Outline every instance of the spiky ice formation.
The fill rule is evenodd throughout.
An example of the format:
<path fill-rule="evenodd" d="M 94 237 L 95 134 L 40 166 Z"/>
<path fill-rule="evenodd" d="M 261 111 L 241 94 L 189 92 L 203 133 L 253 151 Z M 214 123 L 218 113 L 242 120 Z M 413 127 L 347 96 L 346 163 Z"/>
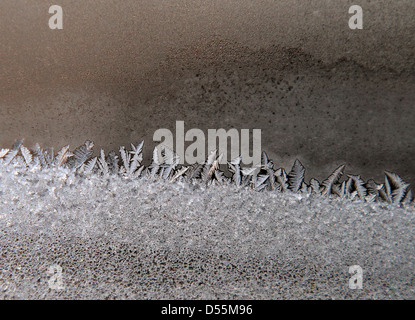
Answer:
<path fill-rule="evenodd" d="M 384 183 L 379 185 L 372 179 L 365 182 L 357 175 L 348 175 L 347 180 L 340 181 L 344 173 L 345 165 L 341 165 L 326 179 L 320 184 L 318 180 L 313 178 L 308 184 L 304 181 L 305 169 L 301 162 L 297 159 L 288 175 L 284 168 L 274 169 L 274 164 L 263 151 L 262 164 L 251 168 L 241 168 L 241 156 L 228 163 L 228 170 L 232 175 L 228 178 L 224 171 L 220 169 L 219 162 L 220 155 L 215 151 L 211 153 L 205 163 L 188 166 L 179 165 L 179 158 L 172 152 L 154 149 L 151 165 L 147 167 L 142 164 L 143 156 L 143 141 L 137 145 L 131 144 L 131 150 L 127 151 L 124 146 L 120 147 L 120 157 L 114 152 L 110 152 L 107 156 L 102 149 L 99 156 L 92 158 L 94 143 L 88 140 L 71 153 L 68 146 L 63 147 L 55 157 L 52 150 L 44 151 L 37 143 L 32 152 L 22 145 L 23 139 L 17 141 L 11 149 L 0 149 L 0 160 L 3 165 L 12 165 L 25 167 L 29 169 L 59 167 L 67 168 L 79 174 L 97 174 L 106 177 L 112 174 L 116 174 L 138 179 L 144 177 L 161 179 L 171 182 L 185 181 L 189 183 L 202 183 L 206 185 L 217 184 L 251 188 L 257 191 L 288 192 L 314 194 L 321 196 L 336 196 L 347 199 L 360 199 L 368 202 L 383 201 L 400 205 L 413 203 L 413 196 L 408 184 L 403 181 L 397 174 L 386 171 Z"/>

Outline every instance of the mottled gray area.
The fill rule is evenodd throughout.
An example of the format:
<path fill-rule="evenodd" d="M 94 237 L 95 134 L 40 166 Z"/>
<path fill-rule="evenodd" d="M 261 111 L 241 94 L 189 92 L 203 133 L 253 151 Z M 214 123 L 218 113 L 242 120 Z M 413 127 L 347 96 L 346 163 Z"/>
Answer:
<path fill-rule="evenodd" d="M 265 192 L 221 186 L 204 187 L 185 183 L 169 184 L 165 182 L 139 179 L 130 180 L 119 176 L 105 178 L 94 175 L 86 177 L 78 176 L 66 169 L 27 170 L 0 164 L 0 298 L 17 299 L 283 299 L 415 299 L 414 263 L 415 207 L 411 205 L 404 207 L 375 203 L 309 196 L 302 194 Z M 61 265 L 64 290 L 49 289 L 47 269 L 54 264 Z M 363 290 L 348 289 L 349 269 L 353 264 L 363 267 Z"/>

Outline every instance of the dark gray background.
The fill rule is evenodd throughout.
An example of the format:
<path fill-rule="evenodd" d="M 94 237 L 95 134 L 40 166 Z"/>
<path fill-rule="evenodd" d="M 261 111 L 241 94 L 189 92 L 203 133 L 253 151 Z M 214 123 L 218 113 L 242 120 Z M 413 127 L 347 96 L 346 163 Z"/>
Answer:
<path fill-rule="evenodd" d="M 146 154 L 151 155 L 153 132 L 159 128 L 174 128 L 175 120 L 185 120 L 185 128 L 262 128 L 262 149 L 268 152 L 278 166 L 289 168 L 296 157 L 307 167 L 307 177 L 325 178 L 340 163 L 348 164 L 347 173 L 360 173 L 364 179 L 376 178 L 379 182 L 384 169 L 396 172 L 415 185 L 415 128 L 414 124 L 415 78 L 415 38 L 414 1 L 308 1 L 292 0 L 270 1 L 259 0 L 175 1 L 136 0 L 60 1 L 4 0 L 0 4 L 0 146 L 9 148 L 16 138 L 23 137 L 29 147 L 38 141 L 42 146 L 59 148 L 67 144 L 75 147 L 88 139 L 94 140 L 97 147 L 110 150 L 146 139 Z M 54 4 L 62 5 L 64 12 L 64 29 L 52 31 L 48 26 L 48 7 Z M 364 30 L 348 29 L 348 8 L 353 4 L 362 5 L 364 12 Z"/>

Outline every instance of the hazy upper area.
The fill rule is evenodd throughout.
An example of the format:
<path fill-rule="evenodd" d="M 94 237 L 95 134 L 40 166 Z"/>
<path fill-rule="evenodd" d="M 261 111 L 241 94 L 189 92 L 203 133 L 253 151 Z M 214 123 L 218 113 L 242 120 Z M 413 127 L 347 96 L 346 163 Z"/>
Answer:
<path fill-rule="evenodd" d="M 348 25 L 350 1 L 256 0 L 163 1 L 149 0 L 85 1 L 1 0 L 0 8 L 0 146 L 11 146 L 15 138 L 24 137 L 28 147 L 37 142 L 47 146 L 61 147 L 69 142 L 73 147 L 87 139 L 94 139 L 98 148 L 114 149 L 145 138 L 150 149 L 153 131 L 162 127 L 173 128 L 176 120 L 184 120 L 187 128 L 261 128 L 263 132 L 263 146 L 280 165 L 287 166 L 296 157 L 301 158 L 307 167 L 320 168 L 313 174 L 328 174 L 335 164 L 346 161 L 353 170 L 366 173 L 366 177 L 381 175 L 383 169 L 399 171 L 407 180 L 414 176 L 415 168 L 413 163 L 415 144 L 414 120 L 415 4 L 414 0 L 400 1 L 358 1 L 364 11 L 364 30 L 350 30 Z M 62 5 L 64 15 L 63 30 L 50 30 L 48 8 L 54 4 Z"/>
<path fill-rule="evenodd" d="M 250 0 L 174 1 L 140 0 L 58 1 L 64 11 L 64 30 L 54 32 L 48 28 L 49 7 L 54 1 L 5 0 L 0 3 L 1 50 L 0 58 L 2 97 L 6 90 L 16 89 L 15 85 L 25 85 L 26 94 L 36 93 L 36 87 L 47 84 L 88 82 L 105 84 L 112 83 L 132 82 L 165 58 L 175 49 L 184 48 L 198 44 L 202 45 L 213 36 L 234 41 L 254 49 L 277 44 L 282 47 L 299 48 L 326 62 L 333 62 L 343 57 L 347 57 L 367 67 L 376 68 L 414 71 L 415 25 L 414 19 L 415 1 L 359 1 L 364 10 L 364 31 L 353 31 L 348 28 L 348 8 L 354 3 L 350 1 L 325 1 L 280 0 L 276 1 Z M 184 68 L 189 62 L 181 61 Z"/>

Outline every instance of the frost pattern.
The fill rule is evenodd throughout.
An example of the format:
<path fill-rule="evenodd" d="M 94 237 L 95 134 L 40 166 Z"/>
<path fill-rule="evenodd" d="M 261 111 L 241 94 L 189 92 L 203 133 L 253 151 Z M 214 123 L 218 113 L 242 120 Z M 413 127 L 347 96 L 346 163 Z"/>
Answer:
<path fill-rule="evenodd" d="M 137 147 L 135 143 L 132 153 L 125 148 L 129 171 L 125 167 L 119 154 L 98 150 L 97 158 L 87 159 L 77 169 L 61 159 L 73 157 L 66 148 L 52 159 L 53 152 L 37 148 L 37 153 L 31 150 L 32 161 L 26 161 L 21 146 L 9 165 L 0 158 L 0 299 L 249 299 L 414 299 L 413 278 L 415 231 L 415 206 L 403 204 L 413 197 L 399 177 L 389 172 L 383 185 L 370 180 L 365 183 L 358 175 L 345 175 L 341 181 L 324 183 L 332 190 L 329 195 L 321 196 L 324 185 L 312 178 L 309 184 L 301 179 L 303 169 L 298 162 L 288 175 L 283 168 L 274 169 L 265 153 L 262 167 L 242 168 L 240 157 L 229 162 L 229 173 L 224 165 L 218 168 L 215 162 L 219 157 L 215 152 L 207 163 L 185 166 L 164 163 L 172 156 L 160 151 L 155 170 L 145 166 L 136 158 L 138 168 L 130 170 Z M 65 291 L 49 290 L 46 268 L 56 263 L 62 267 Z M 348 266 L 361 265 L 364 271 L 364 290 L 348 290 Z M 201 179 L 205 172 L 207 183 Z"/>
<path fill-rule="evenodd" d="M 320 184 L 316 179 L 312 178 L 308 184 L 304 180 L 305 168 L 297 158 L 291 170 L 287 175 L 284 168 L 274 169 L 273 162 L 264 151 L 260 167 L 242 168 L 240 156 L 227 163 L 227 171 L 219 166 L 220 159 L 223 155 L 218 155 L 216 150 L 211 152 L 204 164 L 197 164 L 189 166 L 179 165 L 179 158 L 173 151 L 162 148 L 163 150 L 154 149 L 152 164 L 147 167 L 142 164 L 144 140 L 136 146 L 131 144 L 132 150 L 128 151 L 123 145 L 119 148 L 120 158 L 113 150 L 106 156 L 104 150 L 100 151 L 99 157 L 92 158 L 94 143 L 88 140 L 72 152 L 69 151 L 69 145 L 62 148 L 55 157 L 52 150 L 44 151 L 37 143 L 31 151 L 22 145 L 23 139 L 17 140 L 11 149 L 0 149 L 0 164 L 26 167 L 31 170 L 36 169 L 59 167 L 67 168 L 80 175 L 93 174 L 105 177 L 112 175 L 119 175 L 138 179 L 143 178 L 165 180 L 171 183 L 177 182 L 202 183 L 207 186 L 212 185 L 231 185 L 238 187 L 250 188 L 257 191 L 286 192 L 309 194 L 314 194 L 320 196 L 335 196 L 351 200 L 358 199 L 368 202 L 377 202 L 382 201 L 399 205 L 414 203 L 414 198 L 409 184 L 405 182 L 395 173 L 385 171 L 385 180 L 383 184 L 378 184 L 370 178 L 366 183 L 359 175 L 348 175 L 346 180 L 341 181 L 345 168 L 344 164 L 340 166 Z"/>

